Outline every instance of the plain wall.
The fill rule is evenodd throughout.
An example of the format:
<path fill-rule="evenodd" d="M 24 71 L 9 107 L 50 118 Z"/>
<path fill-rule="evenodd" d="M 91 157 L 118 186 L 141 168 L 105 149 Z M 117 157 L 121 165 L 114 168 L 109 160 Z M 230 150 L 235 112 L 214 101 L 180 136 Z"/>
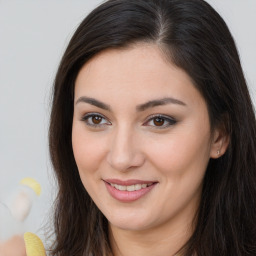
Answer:
<path fill-rule="evenodd" d="M 56 70 L 63 52 L 74 30 L 87 13 L 102 1 L 91 0 L 0 0 L 0 114 L 0 201 L 17 185 L 20 179 L 28 176 L 33 177 L 41 183 L 43 191 L 34 208 L 24 225 L 27 231 L 42 233 L 39 229 L 43 222 L 47 222 L 49 209 L 54 198 L 55 187 L 48 152 L 47 132 L 50 109 L 50 92 Z M 255 28 L 256 22 L 256 1 L 248 0 L 209 0 L 208 2 L 214 6 L 228 24 L 237 44 L 241 56 L 241 60 L 253 99 L 256 99 L 256 32 Z"/>

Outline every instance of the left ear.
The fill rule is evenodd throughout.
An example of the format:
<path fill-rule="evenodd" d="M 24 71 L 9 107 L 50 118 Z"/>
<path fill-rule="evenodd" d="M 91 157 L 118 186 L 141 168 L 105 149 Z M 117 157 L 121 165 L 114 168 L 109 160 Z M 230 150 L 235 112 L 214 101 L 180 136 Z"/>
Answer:
<path fill-rule="evenodd" d="M 213 134 L 211 149 L 210 153 L 210 157 L 215 159 L 220 157 L 225 154 L 226 151 L 228 147 L 230 139 L 230 137 L 225 128 L 220 126 L 215 128 Z"/>

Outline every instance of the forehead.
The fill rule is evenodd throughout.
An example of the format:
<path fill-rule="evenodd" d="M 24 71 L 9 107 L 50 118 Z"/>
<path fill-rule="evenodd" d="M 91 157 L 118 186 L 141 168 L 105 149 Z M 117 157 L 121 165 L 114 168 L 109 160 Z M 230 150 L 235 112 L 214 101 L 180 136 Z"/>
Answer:
<path fill-rule="evenodd" d="M 191 79 L 186 72 L 167 61 L 161 50 L 156 45 L 148 44 L 139 44 L 125 49 L 109 49 L 101 52 L 86 63 L 81 69 L 75 83 L 75 97 L 83 96 L 83 94 L 90 94 L 85 96 L 96 97 L 112 100 L 116 98 L 126 99 L 130 97 L 136 101 L 145 101 L 151 99 L 153 94 L 155 98 L 171 97 L 182 98 L 191 101 L 197 101 L 202 96 L 194 86 Z"/>

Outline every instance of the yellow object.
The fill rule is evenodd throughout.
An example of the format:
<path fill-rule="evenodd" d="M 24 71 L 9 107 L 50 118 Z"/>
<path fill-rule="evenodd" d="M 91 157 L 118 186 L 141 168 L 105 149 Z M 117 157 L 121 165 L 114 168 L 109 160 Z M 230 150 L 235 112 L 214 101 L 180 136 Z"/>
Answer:
<path fill-rule="evenodd" d="M 40 238 L 36 235 L 32 233 L 28 232 L 27 231 L 24 235 L 24 239 L 26 248 L 26 252 L 27 256 L 46 256 L 46 254 L 44 246 Z"/>
<path fill-rule="evenodd" d="M 28 177 L 23 179 L 20 182 L 20 184 L 25 185 L 29 187 L 39 196 L 41 193 L 41 186 L 35 179 Z"/>

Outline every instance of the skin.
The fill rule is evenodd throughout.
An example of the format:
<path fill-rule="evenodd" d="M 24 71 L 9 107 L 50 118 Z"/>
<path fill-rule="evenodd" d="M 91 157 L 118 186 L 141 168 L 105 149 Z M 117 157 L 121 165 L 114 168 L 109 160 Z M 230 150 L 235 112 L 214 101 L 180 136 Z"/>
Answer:
<path fill-rule="evenodd" d="M 4 242 L 0 242 L 0 255 L 3 256 L 26 256 L 25 246 L 23 238 L 20 236 L 15 236 Z"/>
<path fill-rule="evenodd" d="M 206 102 L 185 72 L 166 60 L 157 46 L 148 44 L 138 44 L 125 49 L 112 49 L 101 52 L 84 65 L 80 71 L 75 83 L 74 115 L 73 120 L 72 141 L 74 154 L 81 179 L 86 189 L 96 204 L 109 221 L 111 245 L 115 255 L 174 255 L 188 239 L 193 230 L 193 221 L 201 196 L 202 182 L 209 159 L 219 157 L 225 152 L 228 140 L 220 129 L 215 129 L 211 132 Z M 106 179 L 115 179 L 124 180 L 135 179 L 158 182 L 147 194 L 137 200 L 130 202 L 121 202 L 112 197 L 107 190 L 104 181 Z M 162 99 L 169 96 L 184 103 L 170 102 L 164 105 L 148 107 L 142 111 L 138 111 L 138 106 L 150 101 Z M 112 110 L 107 110 L 83 101 L 80 97 L 89 97 L 108 105 Z M 91 113 L 102 116 L 99 123 L 94 126 L 89 125 L 99 122 L 94 118 L 82 118 Z M 170 119 L 156 119 L 151 116 L 157 114 L 161 114 Z"/>

